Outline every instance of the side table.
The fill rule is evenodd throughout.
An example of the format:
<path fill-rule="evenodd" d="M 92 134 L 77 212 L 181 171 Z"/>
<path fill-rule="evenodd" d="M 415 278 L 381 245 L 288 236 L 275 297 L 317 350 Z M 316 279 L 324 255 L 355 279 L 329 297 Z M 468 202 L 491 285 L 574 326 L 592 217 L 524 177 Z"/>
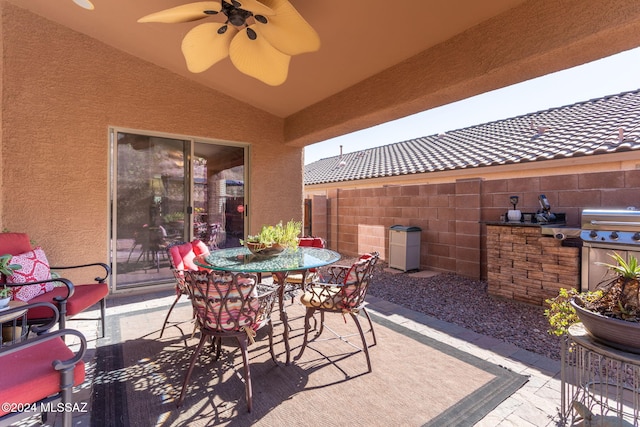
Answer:
<path fill-rule="evenodd" d="M 26 316 L 28 309 L 14 311 L 9 314 L 4 314 L 0 310 L 0 324 L 2 328 L 2 335 L 0 345 L 3 345 L 7 343 L 11 343 L 22 340 L 26 335 L 28 331 L 28 327 L 26 325 Z M 15 308 L 28 305 L 26 302 L 20 301 L 9 301 L 9 308 Z M 21 322 L 17 321 L 22 318 Z"/>
<path fill-rule="evenodd" d="M 595 416 L 617 419 L 621 426 L 640 424 L 640 354 L 626 352 L 612 348 L 597 341 L 588 334 L 582 323 L 576 323 L 569 328 L 567 339 L 563 345 L 561 375 L 561 413 L 564 423 L 572 426 L 581 419 L 586 410 Z"/>

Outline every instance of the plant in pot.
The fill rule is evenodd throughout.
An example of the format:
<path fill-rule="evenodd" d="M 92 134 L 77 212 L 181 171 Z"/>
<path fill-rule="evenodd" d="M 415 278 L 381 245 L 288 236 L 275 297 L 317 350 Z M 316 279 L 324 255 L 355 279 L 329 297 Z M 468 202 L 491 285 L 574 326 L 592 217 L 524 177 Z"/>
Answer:
<path fill-rule="evenodd" d="M 6 278 L 12 275 L 14 271 L 19 269 L 22 267 L 18 264 L 11 264 L 12 255 L 8 254 L 0 256 L 0 276 L 6 280 Z M 6 307 L 11 299 L 12 293 L 12 288 L 5 286 L 0 287 L 0 309 Z"/>
<path fill-rule="evenodd" d="M 630 255 L 627 261 L 617 253 L 610 254 L 615 263 L 598 263 L 607 267 L 611 274 L 599 285 L 597 290 L 593 292 L 581 292 L 561 290 L 557 298 L 546 301 L 551 305 L 546 314 L 552 327 L 551 332 L 559 335 L 565 332 L 572 323 L 581 321 L 588 333 L 596 339 L 612 347 L 640 354 L 640 266 L 637 259 Z"/>
<path fill-rule="evenodd" d="M 275 225 L 267 225 L 263 226 L 258 234 L 254 235 L 249 235 L 246 240 L 241 240 L 240 243 L 249 249 L 255 255 L 261 257 L 270 257 L 278 255 L 288 248 L 298 247 L 298 237 L 302 230 L 302 222 L 298 222 L 291 220 L 284 226 L 281 221 Z"/>

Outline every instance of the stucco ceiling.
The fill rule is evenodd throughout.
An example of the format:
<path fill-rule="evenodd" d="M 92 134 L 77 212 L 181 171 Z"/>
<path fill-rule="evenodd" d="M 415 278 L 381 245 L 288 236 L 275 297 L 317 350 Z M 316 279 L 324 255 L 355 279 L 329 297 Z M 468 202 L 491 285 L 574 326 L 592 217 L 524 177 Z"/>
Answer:
<path fill-rule="evenodd" d="M 413 56 L 520 4 L 523 0 L 494 0 L 490 1 L 462 0 L 290 0 L 298 11 L 317 31 L 321 40 L 321 48 L 317 52 L 301 54 L 292 58 L 287 81 L 280 86 L 272 87 L 242 74 L 234 68 L 228 58 L 218 63 L 203 73 L 193 74 L 187 70 L 180 48 L 181 41 L 187 31 L 204 21 L 175 24 L 137 23 L 139 18 L 150 13 L 190 2 L 186 0 L 93 0 L 95 10 L 85 10 L 70 0 L 9 0 L 10 2 L 137 57 L 155 64 L 194 81 L 243 101 L 277 116 L 285 118 L 355 85 Z"/>

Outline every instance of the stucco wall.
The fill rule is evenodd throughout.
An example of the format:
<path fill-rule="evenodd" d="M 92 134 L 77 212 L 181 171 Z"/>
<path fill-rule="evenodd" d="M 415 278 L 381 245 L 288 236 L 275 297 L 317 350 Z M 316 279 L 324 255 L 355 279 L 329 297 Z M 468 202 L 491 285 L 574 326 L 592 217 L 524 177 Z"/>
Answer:
<path fill-rule="evenodd" d="M 550 201 L 552 212 L 567 213 L 567 226 L 580 227 L 582 209 L 604 207 L 611 208 L 640 207 L 640 170 L 628 170 L 592 173 L 490 180 L 465 179 L 450 183 L 405 185 L 328 191 L 327 206 L 331 207 L 328 215 L 329 237 L 330 247 L 346 254 L 354 255 L 374 250 L 379 251 L 383 259 L 388 259 L 388 228 L 395 224 L 421 227 L 421 268 L 448 271 L 475 278 L 487 278 L 486 226 L 482 223 L 495 221 L 510 208 L 509 195 L 519 195 L 518 209 L 524 212 L 535 212 L 539 209 L 538 196 L 544 193 Z"/>
<path fill-rule="evenodd" d="M 3 57 L 2 77 L 2 162 L 0 227 L 19 232 L 28 232 L 36 243 L 43 246 L 53 264 L 81 263 L 98 260 L 106 261 L 108 254 L 108 202 L 109 126 L 250 143 L 250 230 L 281 219 L 302 218 L 302 149 L 283 145 L 283 120 L 216 92 L 205 89 L 176 75 L 6 3 L 0 1 Z"/>

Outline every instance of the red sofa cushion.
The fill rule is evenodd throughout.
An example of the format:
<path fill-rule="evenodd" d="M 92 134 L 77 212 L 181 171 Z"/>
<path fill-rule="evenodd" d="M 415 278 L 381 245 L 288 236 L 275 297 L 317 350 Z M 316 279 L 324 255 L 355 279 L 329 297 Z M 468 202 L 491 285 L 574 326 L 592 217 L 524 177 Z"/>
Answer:
<path fill-rule="evenodd" d="M 92 306 L 107 296 L 109 291 L 107 283 L 96 283 L 97 284 L 74 285 L 74 294 L 67 302 L 66 309 L 67 311 L 66 316 L 73 316 L 83 311 Z M 57 302 L 52 301 L 55 296 L 65 296 L 67 292 L 67 287 L 55 287 L 52 291 L 34 298 L 29 303 L 42 302 L 51 302 L 57 305 Z M 28 319 L 40 319 L 49 318 L 53 315 L 52 310 L 46 307 L 36 307 L 28 311 Z"/>
<path fill-rule="evenodd" d="M 7 283 L 24 283 L 51 279 L 51 275 L 48 261 L 44 252 L 41 247 L 36 247 L 35 249 L 13 256 L 10 263 L 21 265 L 22 268 L 15 270 L 13 274 L 6 279 Z M 36 285 L 17 287 L 13 288 L 13 299 L 27 302 L 41 294 L 52 291 L 54 287 L 53 281 Z"/>
<path fill-rule="evenodd" d="M 0 402 L 15 403 L 32 403 L 60 392 L 60 372 L 55 370 L 52 365 L 53 360 L 67 360 L 73 357 L 74 353 L 67 347 L 60 337 L 53 339 L 47 340 L 28 348 L 0 357 L 0 363 L 5 367 L 2 371 L 2 387 L 0 387 Z M 74 385 L 78 385 L 84 382 L 85 376 L 85 364 L 81 361 L 74 367 Z M 5 404 L 0 409 L 0 416 L 6 415 Z"/>

